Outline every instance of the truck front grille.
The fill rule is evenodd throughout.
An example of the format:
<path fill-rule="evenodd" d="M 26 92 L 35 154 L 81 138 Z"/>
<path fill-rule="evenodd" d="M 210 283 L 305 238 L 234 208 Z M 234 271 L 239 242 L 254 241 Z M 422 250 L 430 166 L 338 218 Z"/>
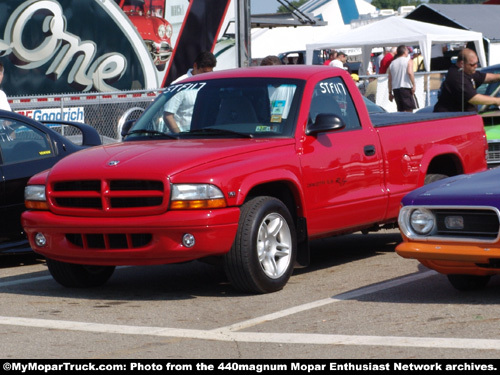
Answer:
<path fill-rule="evenodd" d="M 80 215 L 114 216 L 128 215 L 140 215 L 155 214 L 166 211 L 168 207 L 168 194 L 162 181 L 148 180 L 87 180 L 85 181 L 63 181 L 53 182 L 48 188 L 48 197 L 53 210 L 61 214 Z"/>
<path fill-rule="evenodd" d="M 104 250 L 131 249 L 140 248 L 146 246 L 152 241 L 152 234 L 76 234 L 72 234 L 66 234 L 66 239 L 72 244 L 83 249 Z"/>

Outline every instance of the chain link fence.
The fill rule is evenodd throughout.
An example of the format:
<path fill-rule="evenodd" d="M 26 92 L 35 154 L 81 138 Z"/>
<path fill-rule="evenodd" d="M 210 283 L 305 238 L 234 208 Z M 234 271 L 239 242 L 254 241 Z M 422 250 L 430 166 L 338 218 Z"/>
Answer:
<path fill-rule="evenodd" d="M 101 135 L 103 143 L 113 143 L 121 140 L 121 128 L 126 121 L 137 119 L 162 90 L 150 90 L 146 91 L 138 91 L 95 93 L 83 95 L 79 94 L 56 95 L 29 97 L 9 97 L 12 110 L 38 121 L 54 121 L 61 120 L 83 122 L 94 127 Z"/>

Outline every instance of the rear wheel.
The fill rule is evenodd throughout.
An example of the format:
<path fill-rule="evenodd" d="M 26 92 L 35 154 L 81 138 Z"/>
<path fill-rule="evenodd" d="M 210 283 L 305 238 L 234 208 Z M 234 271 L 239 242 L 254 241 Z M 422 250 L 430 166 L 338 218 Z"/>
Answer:
<path fill-rule="evenodd" d="M 452 286 L 458 290 L 463 291 L 475 290 L 484 288 L 488 283 L 490 279 L 490 276 L 467 275 L 465 274 L 447 274 L 448 279 Z"/>
<path fill-rule="evenodd" d="M 50 272 L 54 279 L 60 284 L 66 287 L 78 288 L 95 287 L 105 284 L 112 275 L 115 268 L 114 266 L 97 266 L 73 264 L 58 261 L 50 259 L 46 259 L 47 265 Z"/>
<path fill-rule="evenodd" d="M 242 205 L 238 231 L 232 249 L 224 256 L 224 265 L 227 276 L 234 287 L 241 291 L 253 293 L 268 293 L 280 290 L 286 285 L 293 271 L 297 249 L 295 228 L 293 220 L 288 209 L 280 200 L 270 197 L 257 197 Z"/>

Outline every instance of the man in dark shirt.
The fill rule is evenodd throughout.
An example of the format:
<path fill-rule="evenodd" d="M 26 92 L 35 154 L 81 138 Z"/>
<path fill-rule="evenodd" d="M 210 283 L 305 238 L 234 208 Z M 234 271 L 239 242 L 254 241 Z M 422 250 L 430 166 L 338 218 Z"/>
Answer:
<path fill-rule="evenodd" d="M 477 93 L 476 89 L 482 84 L 500 81 L 500 74 L 484 73 L 476 71 L 478 64 L 478 58 L 475 52 L 470 49 L 465 49 L 459 52 L 456 65 L 452 65 L 449 69 L 445 80 L 442 84 L 438 100 L 434 108 L 434 112 L 477 112 L 477 105 L 500 105 L 500 98 L 493 97 Z"/>

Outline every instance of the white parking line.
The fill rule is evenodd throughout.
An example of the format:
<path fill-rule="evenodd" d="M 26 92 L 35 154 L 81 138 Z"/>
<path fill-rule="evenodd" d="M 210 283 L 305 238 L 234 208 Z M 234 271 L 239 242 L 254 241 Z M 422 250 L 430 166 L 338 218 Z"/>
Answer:
<path fill-rule="evenodd" d="M 252 319 L 214 330 L 215 331 L 238 331 L 253 326 L 290 315 L 316 308 L 333 303 L 350 299 L 373 293 L 428 277 L 438 273 L 434 271 L 427 271 L 414 274 L 362 288 L 335 296 L 305 304 L 297 306 L 274 313 Z"/>
<path fill-rule="evenodd" d="M 206 340 L 228 342 L 241 342 L 264 343 L 333 345 L 378 346 L 383 346 L 435 348 L 494 350 L 500 350 L 500 340 L 447 338 L 422 337 L 372 336 L 339 335 L 319 334 L 287 333 L 229 332 L 231 331 L 220 332 L 201 330 L 178 329 L 174 328 L 137 326 L 102 324 L 81 322 L 11 317 L 0 317 L 0 325 L 19 326 L 37 328 L 64 330 L 127 335 L 135 335 Z"/>
<path fill-rule="evenodd" d="M 0 325 L 29 327 L 38 328 L 126 335 L 136 335 L 219 341 L 224 342 L 241 342 L 295 344 L 336 345 L 399 347 L 443 348 L 456 349 L 492 350 L 500 351 L 500 340 L 423 337 L 371 336 L 324 334 L 254 332 L 239 332 L 243 329 L 305 311 L 341 301 L 359 297 L 391 288 L 431 276 L 437 273 L 433 271 L 426 271 L 352 291 L 324 299 L 305 304 L 228 326 L 210 330 L 197 330 L 162 327 L 133 326 L 70 321 L 38 319 L 0 316 Z M 46 277 L 27 279 L 26 282 L 38 281 Z M 10 284 L 19 283 L 20 279 Z M 0 287 L 8 283 L 0 283 Z"/>

